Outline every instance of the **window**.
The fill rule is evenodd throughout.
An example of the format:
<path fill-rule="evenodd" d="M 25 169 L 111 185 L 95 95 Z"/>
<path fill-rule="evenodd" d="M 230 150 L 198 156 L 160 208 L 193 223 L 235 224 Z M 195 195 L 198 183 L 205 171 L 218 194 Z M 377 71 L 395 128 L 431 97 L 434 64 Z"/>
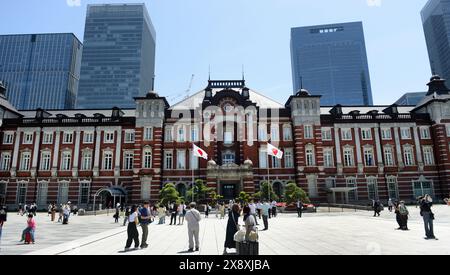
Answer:
<path fill-rule="evenodd" d="M 450 137 L 450 125 L 447 125 L 446 127 L 447 137 Z"/>
<path fill-rule="evenodd" d="M 406 139 L 411 139 L 411 133 L 410 128 L 401 128 L 401 139 L 408 140 Z"/>
<path fill-rule="evenodd" d="M 14 134 L 15 133 L 5 132 L 3 138 L 3 144 L 7 145 L 12 144 L 13 144 Z"/>
<path fill-rule="evenodd" d="M 362 140 L 372 140 L 372 130 L 370 129 L 361 129 L 361 132 Z"/>
<path fill-rule="evenodd" d="M 71 159 L 72 155 L 71 152 L 63 152 L 62 155 L 61 167 L 61 171 L 69 171 L 71 168 Z"/>
<path fill-rule="evenodd" d="M 53 142 L 53 133 L 49 132 L 45 132 L 44 134 L 43 132 L 43 144 L 52 144 Z"/>
<path fill-rule="evenodd" d="M 37 198 L 37 202 L 36 202 L 38 206 L 47 206 L 48 187 L 48 182 L 40 182 L 38 183 Z"/>
<path fill-rule="evenodd" d="M 292 130 L 291 126 L 284 126 L 283 131 L 283 140 L 286 141 L 291 141 L 292 139 Z"/>
<path fill-rule="evenodd" d="M 228 145 L 233 143 L 234 138 L 233 137 L 233 133 L 231 132 L 225 132 L 224 135 L 224 143 Z"/>
<path fill-rule="evenodd" d="M 1 152 L 0 163 L 0 171 L 9 171 L 10 169 L 11 158 L 11 154 L 9 153 L 3 152 L 2 154 Z"/>
<path fill-rule="evenodd" d="M 333 148 L 324 148 L 324 167 L 328 168 L 333 167 L 334 167 L 333 150 Z"/>
<path fill-rule="evenodd" d="M 399 197 L 398 193 L 398 189 L 397 178 L 395 177 L 388 177 L 387 180 L 388 188 L 389 198 L 392 199 L 396 199 Z"/>
<path fill-rule="evenodd" d="M 420 129 L 420 133 L 421 139 L 430 139 L 431 137 L 430 133 L 430 129 L 427 127 L 421 127 Z"/>
<path fill-rule="evenodd" d="M 304 128 L 304 138 L 307 139 L 313 139 L 313 126 L 311 125 L 305 125 Z"/>
<path fill-rule="evenodd" d="M 197 142 L 198 140 L 199 142 L 199 132 L 198 128 L 194 126 L 194 127 L 191 128 L 191 141 Z"/>
<path fill-rule="evenodd" d="M 165 169 L 171 170 L 172 168 L 173 170 L 173 153 L 171 152 L 165 152 Z"/>
<path fill-rule="evenodd" d="M 351 129 L 341 129 L 342 136 L 342 140 L 348 140 L 346 141 L 352 140 L 352 134 Z"/>
<path fill-rule="evenodd" d="M 323 128 L 322 131 L 322 140 L 327 141 L 332 141 L 332 132 L 331 128 Z"/>
<path fill-rule="evenodd" d="M 385 128 L 381 129 L 381 132 L 382 140 L 391 140 L 392 138 L 392 133 L 390 128 Z"/>
<path fill-rule="evenodd" d="M 346 147 L 348 148 L 344 148 L 343 152 L 344 158 L 344 166 L 349 167 L 353 167 L 354 165 L 354 155 L 353 150 L 354 149 Z"/>
<path fill-rule="evenodd" d="M 79 200 L 79 204 L 87 204 L 89 203 L 90 191 L 90 182 L 81 182 L 80 184 L 80 188 L 79 195 L 80 193 Z"/>
<path fill-rule="evenodd" d="M 349 197 L 348 195 L 349 201 L 357 201 L 358 197 L 357 196 L 357 182 L 356 178 L 350 177 L 352 178 L 347 178 L 346 181 L 347 188 L 354 188 L 354 190 L 349 191 Z"/>
<path fill-rule="evenodd" d="M 144 139 L 145 141 L 149 141 L 153 140 L 153 127 L 145 127 L 144 130 Z"/>
<path fill-rule="evenodd" d="M 420 177 L 422 178 L 418 180 L 413 182 L 413 188 L 414 196 L 415 198 L 423 196 L 427 194 L 431 196 L 435 195 L 434 194 L 433 186 L 432 182 L 425 179 L 426 178 Z"/>
<path fill-rule="evenodd" d="M 404 162 L 405 166 L 413 166 L 414 164 L 414 155 L 412 146 L 405 146 L 404 149 Z"/>
<path fill-rule="evenodd" d="M 222 162 L 224 165 L 229 164 L 234 164 L 235 162 L 235 153 L 230 151 L 226 151 L 223 155 L 222 158 Z"/>
<path fill-rule="evenodd" d="M 114 132 L 105 132 L 104 135 L 104 143 L 108 143 L 109 144 L 114 143 Z"/>
<path fill-rule="evenodd" d="M 92 144 L 94 141 L 94 133 L 92 132 L 84 132 L 83 135 L 83 143 L 86 144 Z"/>
<path fill-rule="evenodd" d="M 193 151 L 191 149 L 190 152 L 190 168 L 193 169 L 198 169 L 199 167 L 199 158 L 193 155 Z"/>
<path fill-rule="evenodd" d="M 423 148 L 424 164 L 427 165 L 434 165 L 434 160 L 433 147 L 429 146 L 424 146 Z"/>
<path fill-rule="evenodd" d="M 260 126 L 259 130 L 258 128 L 258 132 L 259 140 L 262 141 L 267 141 L 267 128 L 264 126 Z"/>
<path fill-rule="evenodd" d="M 113 168 L 113 153 L 110 151 L 105 151 L 103 157 L 103 170 L 112 170 Z"/>
<path fill-rule="evenodd" d="M 178 128 L 177 137 L 177 142 L 185 142 L 185 130 L 183 126 L 181 126 Z"/>
<path fill-rule="evenodd" d="M 336 179 L 332 178 L 327 178 L 325 181 L 326 188 L 331 189 L 331 188 L 335 188 L 336 186 Z"/>
<path fill-rule="evenodd" d="M 389 147 L 385 147 L 384 149 L 384 153 L 385 165 L 388 166 L 393 166 L 395 165 L 394 160 L 393 148 Z"/>
<path fill-rule="evenodd" d="M 92 152 L 90 151 L 84 151 L 82 154 L 81 170 L 84 171 L 88 171 L 92 169 Z"/>
<path fill-rule="evenodd" d="M 151 169 L 152 167 L 152 150 L 150 149 L 146 149 L 144 150 L 143 167 L 145 169 Z"/>
<path fill-rule="evenodd" d="M 184 151 L 177 151 L 177 168 L 178 170 L 182 170 L 186 169 L 186 151 L 182 150 Z"/>
<path fill-rule="evenodd" d="M 173 140 L 173 135 L 172 128 L 166 128 L 165 131 L 165 141 L 168 142 L 172 142 Z"/>
<path fill-rule="evenodd" d="M 272 168 L 281 168 L 281 163 L 280 159 L 277 158 L 272 156 Z"/>
<path fill-rule="evenodd" d="M 268 162 L 267 164 L 268 159 L 267 150 L 262 148 L 259 151 L 259 164 L 260 168 L 267 168 L 268 166 Z"/>
<path fill-rule="evenodd" d="M 24 171 L 28 171 L 30 169 L 30 165 L 31 153 L 29 152 L 24 152 L 21 154 L 20 169 L 18 170 Z"/>
<path fill-rule="evenodd" d="M 318 191 L 317 180 L 315 176 L 309 176 L 307 177 L 308 185 L 308 193 L 309 197 L 313 198 L 317 198 L 319 194 L 318 195 Z"/>
<path fill-rule="evenodd" d="M 63 137 L 63 144 L 72 144 L 73 142 L 73 132 L 64 132 Z"/>
<path fill-rule="evenodd" d="M 33 140 L 33 133 L 24 133 L 23 140 L 23 144 L 32 144 Z"/>
<path fill-rule="evenodd" d="M 285 168 L 294 168 L 293 151 L 293 149 L 286 149 L 285 151 L 284 158 L 285 164 Z"/>
<path fill-rule="evenodd" d="M 370 167 L 375 165 L 374 158 L 373 149 L 371 148 L 364 148 L 364 158 L 365 166 Z"/>
<path fill-rule="evenodd" d="M 41 153 L 41 157 L 40 170 L 43 171 L 49 171 L 51 167 L 51 153 L 47 151 L 45 151 Z"/>
<path fill-rule="evenodd" d="M 134 155 L 132 152 L 125 152 L 124 157 L 124 170 L 131 170 L 133 169 L 133 165 Z"/>
<path fill-rule="evenodd" d="M 377 178 L 372 177 L 368 177 L 370 178 L 367 178 L 368 196 L 369 201 L 370 200 L 374 200 L 378 199 L 378 193 Z"/>
<path fill-rule="evenodd" d="M 125 143 L 134 143 L 135 141 L 135 131 L 131 130 L 127 130 L 126 132 L 125 130 Z"/>
<path fill-rule="evenodd" d="M 306 166 L 315 166 L 315 162 L 314 147 L 312 145 L 308 145 L 306 148 L 305 154 L 306 156 Z"/>
<path fill-rule="evenodd" d="M 151 178 L 143 177 L 141 181 L 141 199 L 142 201 L 146 201 L 150 200 L 151 196 Z"/>
<path fill-rule="evenodd" d="M 271 137 L 272 141 L 278 141 L 280 140 L 279 127 L 278 125 L 272 125 L 271 128 Z"/>
<path fill-rule="evenodd" d="M 26 202 L 27 186 L 27 182 L 19 182 L 18 186 L 16 202 L 18 203 L 16 204 L 22 203 L 20 204 L 25 204 Z"/>
<path fill-rule="evenodd" d="M 60 182 L 58 188 L 58 204 L 66 204 L 69 200 L 69 182 Z"/>

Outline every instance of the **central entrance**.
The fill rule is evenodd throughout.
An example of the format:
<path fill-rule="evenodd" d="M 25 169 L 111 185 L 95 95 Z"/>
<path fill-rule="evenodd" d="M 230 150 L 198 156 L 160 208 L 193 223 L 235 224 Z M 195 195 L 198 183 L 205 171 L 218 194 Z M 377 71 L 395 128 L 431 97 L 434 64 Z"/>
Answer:
<path fill-rule="evenodd" d="M 222 183 L 221 188 L 221 194 L 225 200 L 233 200 L 237 198 L 239 189 L 238 186 L 238 184 L 234 183 Z"/>

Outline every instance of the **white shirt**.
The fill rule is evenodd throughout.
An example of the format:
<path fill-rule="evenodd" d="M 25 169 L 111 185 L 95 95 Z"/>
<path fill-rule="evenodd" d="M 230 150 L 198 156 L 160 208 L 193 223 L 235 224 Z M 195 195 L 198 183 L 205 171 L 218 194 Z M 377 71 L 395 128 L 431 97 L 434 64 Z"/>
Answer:
<path fill-rule="evenodd" d="M 261 203 L 257 203 L 256 207 L 257 209 L 261 209 L 262 204 Z"/>
<path fill-rule="evenodd" d="M 271 205 L 273 206 L 271 207 L 276 207 L 277 203 L 276 201 L 273 201 Z"/>
<path fill-rule="evenodd" d="M 192 228 L 199 227 L 199 223 L 201 219 L 201 216 L 199 211 L 195 209 L 194 209 L 187 211 L 185 218 L 188 224 L 188 227 Z"/>
<path fill-rule="evenodd" d="M 250 211 L 250 213 L 253 214 L 251 215 L 256 214 L 256 205 L 253 203 L 249 205 Z"/>
<path fill-rule="evenodd" d="M 128 220 L 131 224 L 132 223 L 136 221 L 135 220 L 138 214 L 139 213 L 135 212 L 131 214 L 130 213 Z"/>

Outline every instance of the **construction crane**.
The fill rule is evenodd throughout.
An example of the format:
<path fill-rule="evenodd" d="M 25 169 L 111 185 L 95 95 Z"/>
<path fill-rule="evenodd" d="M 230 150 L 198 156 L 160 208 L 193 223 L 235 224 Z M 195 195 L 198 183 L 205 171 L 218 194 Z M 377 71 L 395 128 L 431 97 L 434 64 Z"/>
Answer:
<path fill-rule="evenodd" d="M 189 86 L 185 93 L 185 99 L 189 98 L 191 89 L 192 89 L 192 87 L 195 76 L 193 73 L 190 81 Z"/>

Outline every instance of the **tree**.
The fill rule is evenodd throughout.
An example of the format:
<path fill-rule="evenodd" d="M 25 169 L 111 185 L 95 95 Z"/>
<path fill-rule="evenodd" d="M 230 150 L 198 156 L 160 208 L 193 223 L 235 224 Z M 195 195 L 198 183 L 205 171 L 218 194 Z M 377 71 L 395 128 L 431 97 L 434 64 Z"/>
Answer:
<path fill-rule="evenodd" d="M 211 206 L 213 206 L 217 205 L 218 202 L 223 199 L 223 196 L 222 196 L 218 194 L 214 191 L 213 190 L 210 194 L 211 204 Z"/>
<path fill-rule="evenodd" d="M 288 183 L 285 189 L 285 194 L 286 202 L 289 204 L 296 202 L 299 200 L 303 202 L 304 203 L 309 203 L 310 201 L 305 191 L 299 187 L 298 187 L 296 183 L 292 182 L 291 182 L 289 183 Z"/>
<path fill-rule="evenodd" d="M 176 189 L 174 184 L 170 183 L 169 183 L 164 186 L 164 187 L 160 192 L 160 203 L 164 205 L 167 205 L 172 202 L 179 202 L 180 200 L 180 195 L 178 191 Z"/>
<path fill-rule="evenodd" d="M 237 201 L 241 203 L 241 204 L 245 204 L 249 203 L 252 197 L 251 196 L 251 195 L 243 191 L 241 193 L 240 191 L 238 198 L 235 200 Z"/>
<path fill-rule="evenodd" d="M 206 186 L 203 180 L 199 179 L 195 181 L 194 190 L 193 189 L 191 185 L 190 189 L 186 192 L 186 200 L 188 201 L 192 200 L 193 196 L 193 192 L 194 194 L 194 201 L 199 202 L 204 202 L 211 198 L 210 197 L 210 196 L 214 190 L 214 188 L 210 188 Z"/>
<path fill-rule="evenodd" d="M 267 182 L 263 182 L 260 187 L 260 191 L 254 194 L 254 198 L 256 199 L 263 200 L 274 200 L 278 201 L 279 199 L 279 198 L 275 192 L 273 191 L 273 187 Z M 269 195 L 270 193 L 270 197 Z"/>

